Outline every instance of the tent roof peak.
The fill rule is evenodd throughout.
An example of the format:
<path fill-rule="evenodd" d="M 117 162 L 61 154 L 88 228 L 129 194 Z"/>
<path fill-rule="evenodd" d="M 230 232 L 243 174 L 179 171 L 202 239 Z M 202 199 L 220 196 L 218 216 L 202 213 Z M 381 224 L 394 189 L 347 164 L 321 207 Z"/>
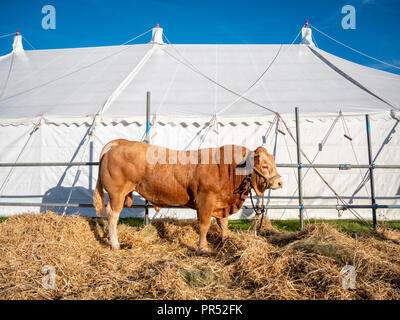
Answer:
<path fill-rule="evenodd" d="M 153 27 L 152 34 L 152 38 L 150 42 L 150 43 L 161 44 L 165 44 L 163 40 L 163 28 L 160 28 L 158 23 L 154 29 Z"/>
<path fill-rule="evenodd" d="M 309 23 L 310 22 L 306 21 L 304 26 L 301 31 L 302 31 L 302 37 L 301 44 L 309 45 L 311 46 L 315 46 L 315 45 L 312 39 L 312 29 L 308 27 Z"/>
<path fill-rule="evenodd" d="M 23 52 L 24 50 L 22 42 L 22 36 L 19 32 L 19 30 L 17 30 L 15 35 L 12 47 L 12 52 L 14 53 Z"/>

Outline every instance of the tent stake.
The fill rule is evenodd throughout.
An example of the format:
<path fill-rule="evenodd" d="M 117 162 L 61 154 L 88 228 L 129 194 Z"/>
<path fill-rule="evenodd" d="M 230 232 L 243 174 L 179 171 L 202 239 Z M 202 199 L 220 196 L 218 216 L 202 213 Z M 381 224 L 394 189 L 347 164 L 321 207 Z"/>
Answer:
<path fill-rule="evenodd" d="M 300 149 L 301 151 L 300 138 L 300 133 L 299 114 L 299 110 L 297 106 L 295 109 L 296 131 L 296 142 L 297 148 L 298 180 L 298 186 L 299 204 L 300 208 L 299 209 L 300 229 L 302 230 L 304 227 L 304 219 L 303 215 L 304 211 L 303 194 L 302 185 L 302 168 L 303 166 L 301 162 L 301 154 Z"/>
<path fill-rule="evenodd" d="M 370 119 L 368 114 L 366 114 L 366 122 L 367 140 L 368 146 L 369 168 L 370 178 L 371 196 L 372 212 L 373 224 L 373 228 L 375 231 L 377 226 L 376 207 L 375 189 L 374 176 L 374 172 L 375 166 L 373 162 L 372 154 L 371 135 Z"/>
<path fill-rule="evenodd" d="M 146 109 L 146 137 L 145 139 L 146 143 L 150 143 L 150 92 L 147 92 Z M 149 203 L 146 199 L 145 206 L 145 212 L 144 223 L 145 225 L 149 225 L 150 221 L 149 216 Z"/>

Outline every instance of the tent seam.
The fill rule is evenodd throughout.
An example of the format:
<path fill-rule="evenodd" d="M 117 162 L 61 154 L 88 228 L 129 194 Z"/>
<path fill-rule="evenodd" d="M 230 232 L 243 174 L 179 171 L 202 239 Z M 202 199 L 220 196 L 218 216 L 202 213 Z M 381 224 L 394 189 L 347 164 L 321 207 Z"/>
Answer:
<path fill-rule="evenodd" d="M 400 110 L 400 108 L 392 104 L 385 99 L 379 96 L 373 92 L 361 83 L 349 75 L 334 64 L 327 59 L 321 54 L 309 46 L 308 47 L 314 55 L 318 58 L 329 67 L 340 75 L 345 79 L 361 89 L 370 95 L 374 97 L 392 108 L 394 108 L 398 110 Z"/>

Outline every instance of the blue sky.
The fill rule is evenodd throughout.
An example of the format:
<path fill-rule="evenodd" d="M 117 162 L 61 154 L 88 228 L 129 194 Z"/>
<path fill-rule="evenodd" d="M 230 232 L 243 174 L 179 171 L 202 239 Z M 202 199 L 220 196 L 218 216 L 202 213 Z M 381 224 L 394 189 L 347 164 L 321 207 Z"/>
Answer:
<path fill-rule="evenodd" d="M 224 1 L 216 0 L 144 0 L 140 1 L 72 0 L 0 0 L 0 36 L 19 30 L 36 49 L 42 49 L 93 46 L 118 45 L 159 23 L 172 43 L 227 43 L 248 44 L 253 43 L 270 44 L 291 43 L 306 20 L 324 32 L 349 45 L 372 56 L 400 67 L 400 0 L 296 0 L 275 1 L 237 0 Z M 319 34 L 314 32 L 315 39 L 320 48 L 343 58 L 365 65 L 400 74 L 400 70 L 385 66 L 354 53 Z M 44 16 L 41 12 L 44 5 L 53 5 L 56 10 L 56 30 L 43 30 L 41 23 Z M 356 30 L 344 30 L 341 24 L 342 18 L 346 15 L 341 12 L 343 5 L 353 5 L 356 10 Z M 0 56 L 11 51 L 12 37 L 0 38 Z M 148 42 L 150 34 L 146 36 L 138 42 Z M 30 49 L 29 45 L 25 42 L 24 49 Z"/>

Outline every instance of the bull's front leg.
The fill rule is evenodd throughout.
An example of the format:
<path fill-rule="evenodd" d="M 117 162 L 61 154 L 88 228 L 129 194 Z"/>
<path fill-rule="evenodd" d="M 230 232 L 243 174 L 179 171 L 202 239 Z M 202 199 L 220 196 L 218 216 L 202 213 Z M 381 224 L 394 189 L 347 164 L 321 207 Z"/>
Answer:
<path fill-rule="evenodd" d="M 198 247 L 200 256 L 201 255 L 208 255 L 209 252 L 207 240 L 207 235 L 209 228 L 211 220 L 211 215 L 208 214 L 208 211 L 207 214 L 203 213 L 205 214 L 200 213 L 200 218 L 198 219 L 199 223 L 199 243 Z"/>
<path fill-rule="evenodd" d="M 208 195 L 204 195 L 199 197 L 198 201 L 196 201 L 197 205 L 197 212 L 199 227 L 199 255 L 207 255 L 209 252 L 207 240 L 207 234 L 210 226 L 211 220 L 211 214 L 215 206 L 214 197 Z"/>

